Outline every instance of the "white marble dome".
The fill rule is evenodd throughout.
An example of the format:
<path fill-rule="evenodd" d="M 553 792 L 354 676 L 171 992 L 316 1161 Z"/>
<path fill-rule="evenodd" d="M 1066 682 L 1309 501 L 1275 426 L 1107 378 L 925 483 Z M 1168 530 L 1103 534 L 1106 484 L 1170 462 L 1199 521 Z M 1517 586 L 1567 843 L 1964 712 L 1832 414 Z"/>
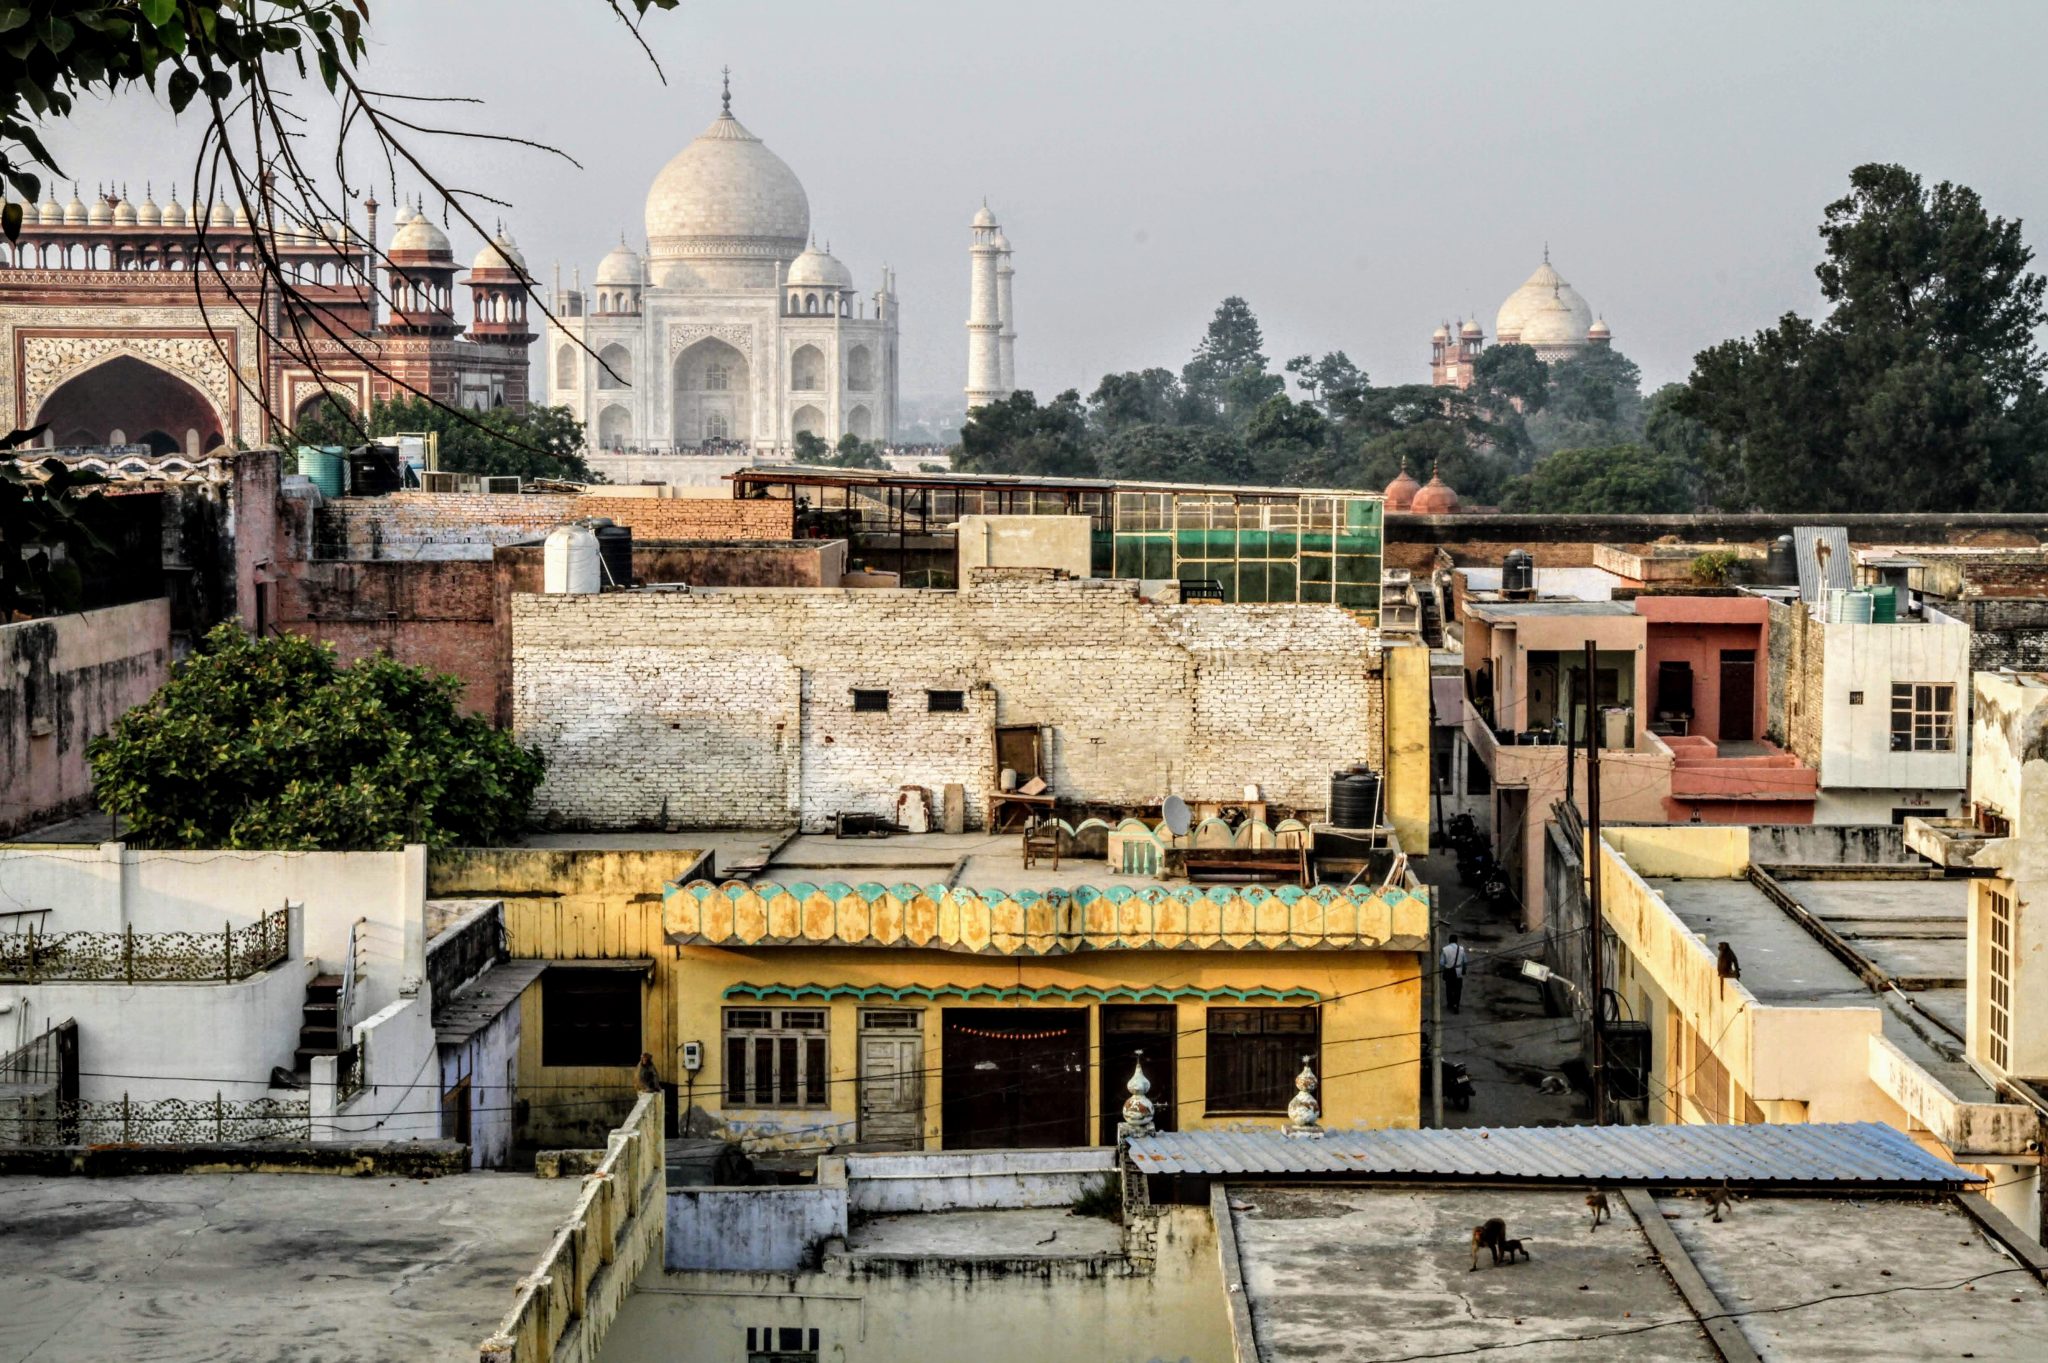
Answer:
<path fill-rule="evenodd" d="M 813 245 L 804 250 L 790 265 L 786 278 L 787 285 L 845 289 L 853 287 L 852 273 L 831 254 Z"/>
<path fill-rule="evenodd" d="M 1524 330 L 1540 313 L 1546 317 L 1541 326 L 1546 335 L 1558 331 L 1562 323 L 1549 315 L 1561 308 L 1568 315 L 1570 340 L 1582 342 L 1593 320 L 1591 307 L 1554 269 L 1547 260 L 1503 303 L 1496 317 L 1495 334 L 1497 343 L 1537 344 Z"/>
<path fill-rule="evenodd" d="M 1542 350 L 1561 347 L 1568 348 L 1585 342 L 1590 323 L 1582 320 L 1560 295 L 1553 295 L 1550 299 L 1530 310 L 1523 319 L 1517 338 L 1519 343 Z"/>
<path fill-rule="evenodd" d="M 470 268 L 472 273 L 483 271 L 502 271 L 525 275 L 527 271 L 527 266 L 522 254 L 509 233 L 500 228 L 496 236 L 482 247 L 473 259 Z"/>
<path fill-rule="evenodd" d="M 452 258 L 452 248 L 446 235 L 422 213 L 416 212 L 395 231 L 388 249 L 392 253 L 407 253 Z"/>
<path fill-rule="evenodd" d="M 637 287 L 642 283 L 642 271 L 641 256 L 622 239 L 619 244 L 603 257 L 596 270 L 594 281 L 598 286 Z"/>
<path fill-rule="evenodd" d="M 792 259 L 803 251 L 811 229 L 807 195 L 792 169 L 747 130 L 726 110 L 658 173 L 646 197 L 645 227 L 653 259 L 732 258 Z"/>

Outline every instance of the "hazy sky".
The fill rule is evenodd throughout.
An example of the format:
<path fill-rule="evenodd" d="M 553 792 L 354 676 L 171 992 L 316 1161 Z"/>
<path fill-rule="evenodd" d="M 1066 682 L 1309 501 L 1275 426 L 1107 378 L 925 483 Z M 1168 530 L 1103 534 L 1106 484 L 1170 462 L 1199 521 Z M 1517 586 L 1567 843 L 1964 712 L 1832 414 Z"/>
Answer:
<path fill-rule="evenodd" d="M 2040 63 L 2048 41 L 2048 4 L 1825 3 L 1606 4 L 1154 3 L 1149 0 L 690 1 L 644 26 L 669 80 L 660 80 L 598 0 L 373 0 L 371 72 L 388 89 L 485 97 L 487 109 L 457 116 L 563 147 L 582 169 L 530 152 L 445 143 L 431 158 L 453 181 L 494 186 L 535 272 L 580 262 L 586 276 L 622 230 L 640 240 L 644 189 L 663 163 L 716 116 L 718 67 L 732 65 L 735 114 L 792 166 L 808 190 L 815 230 L 870 289 L 883 262 L 899 272 L 905 397 L 958 397 L 964 378 L 968 219 L 985 194 L 1016 248 L 1019 383 L 1046 395 L 1115 370 L 1182 363 L 1219 299 L 1242 293 L 1263 322 L 1271 357 L 1343 348 L 1379 382 L 1425 379 L 1428 335 L 1439 320 L 1476 311 L 1491 337 L 1494 310 L 1551 247 L 1553 263 L 1606 318 L 1651 385 L 1683 377 L 1697 349 L 1815 305 L 1816 224 L 1853 165 L 1881 158 L 1976 187 L 1996 214 L 2048 221 Z M 197 133 L 137 99 L 89 109 L 47 141 L 84 182 L 186 179 Z"/>

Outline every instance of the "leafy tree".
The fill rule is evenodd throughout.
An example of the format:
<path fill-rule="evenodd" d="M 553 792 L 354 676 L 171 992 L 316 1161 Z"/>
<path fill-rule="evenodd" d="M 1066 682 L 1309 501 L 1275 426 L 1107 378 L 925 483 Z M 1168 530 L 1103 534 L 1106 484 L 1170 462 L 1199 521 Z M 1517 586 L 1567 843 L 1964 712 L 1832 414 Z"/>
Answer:
<path fill-rule="evenodd" d="M 1526 418 L 1530 448 L 1539 456 L 1566 448 L 1585 448 L 1633 441 L 1641 436 L 1643 419 L 1639 367 L 1611 346 L 1591 346 L 1549 365 L 1547 391 L 1541 407 Z"/>
<path fill-rule="evenodd" d="M 1098 432 L 1109 437 L 1131 426 L 1187 424 L 1195 420 L 1179 377 L 1168 369 L 1156 368 L 1104 376 L 1089 400 L 1091 420 Z"/>
<path fill-rule="evenodd" d="M 1234 296 L 1223 299 L 1209 325 L 1205 336 L 1182 373 L 1183 388 L 1205 410 L 1226 423 L 1241 424 L 1267 398 L 1284 392 L 1285 380 L 1268 372 L 1261 328 L 1244 299 Z"/>
<path fill-rule="evenodd" d="M 1768 509 L 1824 512 L 1989 510 L 2037 507 L 2047 481 L 2043 467 L 2048 408 L 2043 399 L 2043 359 L 2034 338 L 2048 318 L 2042 279 L 2016 222 L 1989 215 L 1973 190 L 1944 181 L 1929 190 L 1919 177 L 1896 165 L 1870 164 L 1851 172 L 1849 194 L 1826 207 L 1820 231 L 1825 255 L 1816 272 L 1830 312 L 1817 322 L 1790 314 L 1749 340 L 1732 340 L 1698 354 L 1688 388 L 1672 407 L 1708 430 L 1707 467 L 1724 497 Z"/>
<path fill-rule="evenodd" d="M 1342 350 L 1327 353 L 1319 359 L 1303 354 L 1288 361 L 1285 367 L 1308 396 L 1308 400 L 1328 416 L 1342 418 L 1354 415 L 1369 384 L 1366 374 L 1355 365 Z"/>
<path fill-rule="evenodd" d="M 1511 408 L 1531 416 L 1543 409 L 1550 390 L 1550 368 L 1530 346 L 1517 343 L 1490 347 L 1480 352 L 1473 364 L 1473 383 L 1468 391 L 1475 401 L 1503 410 Z"/>
<path fill-rule="evenodd" d="M 797 463 L 809 465 L 822 465 L 828 463 L 832 452 L 832 447 L 824 438 L 811 431 L 797 431 L 793 441 L 793 456 Z"/>
<path fill-rule="evenodd" d="M 1554 452 L 1508 486 L 1502 506 L 1509 511 L 1567 514 L 1664 514 L 1690 512 L 1694 507 L 1694 495 L 1687 469 L 1676 459 L 1639 443 Z"/>
<path fill-rule="evenodd" d="M 1094 477 L 1099 472 L 1086 412 L 1076 389 L 1061 392 L 1051 403 L 1041 407 L 1030 390 L 1019 390 L 998 401 L 971 409 L 963 427 L 960 454 L 955 463 L 962 471 L 1070 477 Z"/>
<path fill-rule="evenodd" d="M 329 645 L 290 634 L 256 640 L 231 623 L 217 626 L 153 699 L 131 711 L 88 748 L 99 805 L 122 820 L 128 840 L 141 846 L 174 848 L 389 849 L 415 842 L 435 846 L 500 843 L 518 834 L 545 770 L 544 756 L 459 709 L 460 681 L 377 656 L 341 667 Z"/>
<path fill-rule="evenodd" d="M 437 432 L 440 469 L 482 475 L 598 481 L 584 460 L 584 427 L 568 407 L 530 406 L 522 411 L 507 407 L 458 415 L 443 405 L 417 395 L 374 403 L 367 420 L 332 398 L 318 408 L 285 438 L 292 444 L 353 446 L 370 439 L 406 433 Z"/>
<path fill-rule="evenodd" d="M 881 447 L 878 442 L 866 441 L 849 432 L 842 436 L 835 450 L 824 462 L 833 467 L 853 469 L 886 470 L 889 466 L 881 451 Z"/>
<path fill-rule="evenodd" d="M 1254 483 L 1263 481 L 1254 475 L 1244 442 L 1232 433 L 1209 427 L 1151 424 L 1124 427 L 1108 439 L 1101 451 L 1102 472 L 1106 476 L 1135 481 L 1210 483 Z"/>

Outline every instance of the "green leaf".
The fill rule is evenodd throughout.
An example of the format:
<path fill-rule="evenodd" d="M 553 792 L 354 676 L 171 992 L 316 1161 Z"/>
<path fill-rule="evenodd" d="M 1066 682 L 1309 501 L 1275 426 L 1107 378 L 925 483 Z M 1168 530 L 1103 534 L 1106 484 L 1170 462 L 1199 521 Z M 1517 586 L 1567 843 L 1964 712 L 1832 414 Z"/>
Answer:
<path fill-rule="evenodd" d="M 168 83 L 168 98 L 174 114 L 183 111 L 198 92 L 200 83 L 198 77 L 188 70 L 181 67 L 173 72 Z"/>
<path fill-rule="evenodd" d="M 177 0 L 140 0 L 139 8 L 144 18 L 154 26 L 161 27 L 170 21 L 177 14 Z"/>

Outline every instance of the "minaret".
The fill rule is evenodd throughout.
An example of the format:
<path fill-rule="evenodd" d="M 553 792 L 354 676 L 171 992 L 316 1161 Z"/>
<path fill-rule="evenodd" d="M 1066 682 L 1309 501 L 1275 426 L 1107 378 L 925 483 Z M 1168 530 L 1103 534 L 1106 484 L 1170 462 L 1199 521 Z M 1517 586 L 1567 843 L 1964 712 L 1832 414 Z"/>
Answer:
<path fill-rule="evenodd" d="M 1005 397 L 1016 389 L 1014 351 L 1016 336 L 1012 298 L 1012 281 L 1014 273 L 1011 249 L 1006 235 L 998 230 L 995 241 L 1000 253 L 998 272 L 998 315 L 1000 324 L 999 341 L 999 376 L 1002 393 Z"/>
<path fill-rule="evenodd" d="M 1002 382 L 998 269 L 1000 263 L 999 226 L 985 201 L 972 220 L 970 287 L 970 313 L 968 321 L 968 376 L 965 396 L 970 409 L 998 401 L 1005 395 Z"/>

